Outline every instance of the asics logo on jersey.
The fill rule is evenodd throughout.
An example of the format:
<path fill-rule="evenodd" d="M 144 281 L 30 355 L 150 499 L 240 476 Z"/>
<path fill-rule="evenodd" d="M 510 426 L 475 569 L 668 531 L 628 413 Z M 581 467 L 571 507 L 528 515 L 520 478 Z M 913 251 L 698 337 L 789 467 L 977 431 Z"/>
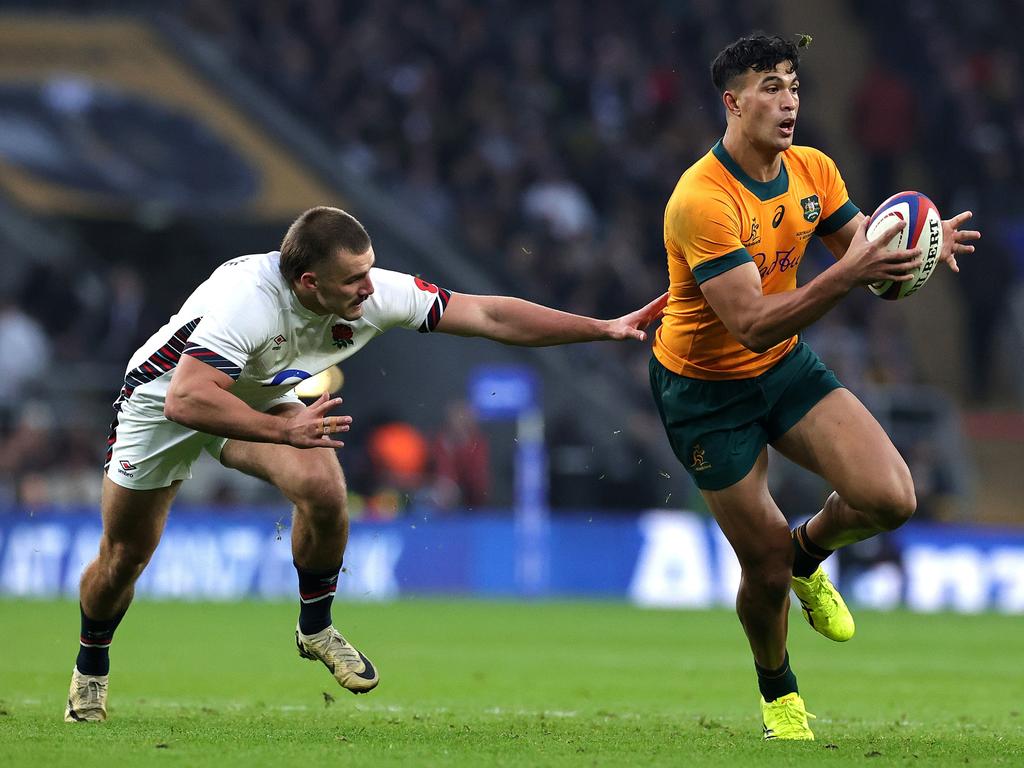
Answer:
<path fill-rule="evenodd" d="M 776 209 L 771 223 L 773 228 L 778 228 L 782 221 L 785 213 L 785 205 L 779 205 Z"/>

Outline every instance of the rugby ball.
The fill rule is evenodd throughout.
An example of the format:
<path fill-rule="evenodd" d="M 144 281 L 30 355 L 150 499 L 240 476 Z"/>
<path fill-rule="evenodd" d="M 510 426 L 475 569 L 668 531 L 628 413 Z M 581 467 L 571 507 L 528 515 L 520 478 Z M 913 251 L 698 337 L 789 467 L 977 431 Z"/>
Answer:
<path fill-rule="evenodd" d="M 866 233 L 869 241 L 877 239 L 884 230 L 897 220 L 906 221 L 906 226 L 885 245 L 890 250 L 919 248 L 922 254 L 920 267 L 913 272 L 914 279 L 902 282 L 885 280 L 870 284 L 869 289 L 879 297 L 889 300 L 902 299 L 918 291 L 926 282 L 938 263 L 943 241 L 941 217 L 932 201 L 923 194 L 913 191 L 903 191 L 884 201 L 873 213 Z"/>

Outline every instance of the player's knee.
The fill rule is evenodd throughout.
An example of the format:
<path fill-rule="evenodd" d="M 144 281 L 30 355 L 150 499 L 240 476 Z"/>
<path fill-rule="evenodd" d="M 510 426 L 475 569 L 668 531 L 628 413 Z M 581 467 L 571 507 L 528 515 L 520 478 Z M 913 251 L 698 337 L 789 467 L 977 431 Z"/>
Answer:
<path fill-rule="evenodd" d="M 885 484 L 875 489 L 869 498 L 864 499 L 859 509 L 866 513 L 874 524 L 881 530 L 893 530 L 900 527 L 912 517 L 916 510 L 916 494 L 909 470 L 905 470 L 895 473 Z"/>
<path fill-rule="evenodd" d="M 749 554 L 740 561 L 745 582 L 765 599 L 774 600 L 784 600 L 790 589 L 794 554 L 790 535 L 787 527 L 773 535 L 767 535 L 756 553 Z"/>
<path fill-rule="evenodd" d="M 889 488 L 882 505 L 876 513 L 880 526 L 886 530 L 893 530 L 901 526 L 911 518 L 916 510 L 916 495 L 912 480 L 907 472 L 907 478 Z"/>
<path fill-rule="evenodd" d="M 106 565 L 105 569 L 111 582 L 121 586 L 127 586 L 133 584 L 143 572 L 150 559 L 152 552 L 149 548 L 132 543 L 120 542 L 109 542 L 101 548 L 101 560 Z"/>
<path fill-rule="evenodd" d="M 742 618 L 746 609 L 753 607 L 756 611 L 768 606 L 778 606 L 784 604 L 791 587 L 792 571 L 780 568 L 773 568 L 751 571 L 744 570 L 743 580 L 737 596 L 737 609 Z"/>
<path fill-rule="evenodd" d="M 294 479 L 293 500 L 296 505 L 312 516 L 330 518 L 343 516 L 347 506 L 347 491 L 344 480 L 340 473 L 329 469 L 314 466 L 304 470 L 301 476 Z"/>

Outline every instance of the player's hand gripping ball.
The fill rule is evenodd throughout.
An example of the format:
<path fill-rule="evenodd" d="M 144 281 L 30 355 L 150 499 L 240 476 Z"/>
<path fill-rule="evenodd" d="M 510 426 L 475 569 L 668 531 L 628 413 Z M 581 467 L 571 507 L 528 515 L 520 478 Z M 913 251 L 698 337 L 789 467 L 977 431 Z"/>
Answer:
<path fill-rule="evenodd" d="M 906 226 L 892 238 L 886 247 L 891 250 L 919 248 L 921 252 L 921 266 L 912 272 L 914 278 L 907 281 L 879 281 L 868 286 L 872 292 L 884 299 L 893 300 L 905 298 L 919 290 L 926 282 L 939 262 L 943 239 L 941 217 L 932 201 L 923 194 L 913 191 L 905 191 L 892 196 L 881 204 L 872 215 L 866 234 L 869 241 L 877 239 L 882 231 L 898 219 L 905 222 Z"/>

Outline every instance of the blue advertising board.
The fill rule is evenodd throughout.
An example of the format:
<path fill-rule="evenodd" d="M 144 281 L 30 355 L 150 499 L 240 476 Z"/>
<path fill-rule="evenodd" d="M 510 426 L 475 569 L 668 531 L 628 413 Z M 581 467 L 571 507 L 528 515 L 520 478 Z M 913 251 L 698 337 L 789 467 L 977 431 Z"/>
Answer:
<path fill-rule="evenodd" d="M 539 383 L 535 372 L 527 366 L 505 365 L 493 365 L 478 366 L 471 372 L 468 384 L 469 399 L 480 420 L 511 420 L 526 412 L 537 408 L 539 403 Z"/>
<path fill-rule="evenodd" d="M 384 600 L 407 595 L 458 595 L 480 597 L 572 597 L 625 599 L 644 606 L 682 608 L 733 604 L 739 577 L 739 565 L 715 523 L 695 513 L 654 510 L 629 516 L 582 515 L 552 518 L 548 529 L 549 567 L 540 591 L 517 576 L 517 533 L 513 516 L 431 518 L 423 514 L 385 523 L 353 522 L 339 594 L 349 599 Z M 896 557 L 843 573 L 836 557 L 827 562 L 851 602 L 881 608 L 907 607 L 913 610 L 998 611 L 1024 614 L 1024 531 L 909 524 L 892 536 Z M 159 549 L 138 584 L 138 594 L 154 598 L 231 600 L 241 598 L 291 599 L 297 587 L 287 531 L 280 510 L 233 510 L 193 508 L 173 510 Z M 82 568 L 95 556 L 101 529 L 96 511 L 33 513 L 14 510 L 0 516 L 0 596 L 75 597 Z"/>

